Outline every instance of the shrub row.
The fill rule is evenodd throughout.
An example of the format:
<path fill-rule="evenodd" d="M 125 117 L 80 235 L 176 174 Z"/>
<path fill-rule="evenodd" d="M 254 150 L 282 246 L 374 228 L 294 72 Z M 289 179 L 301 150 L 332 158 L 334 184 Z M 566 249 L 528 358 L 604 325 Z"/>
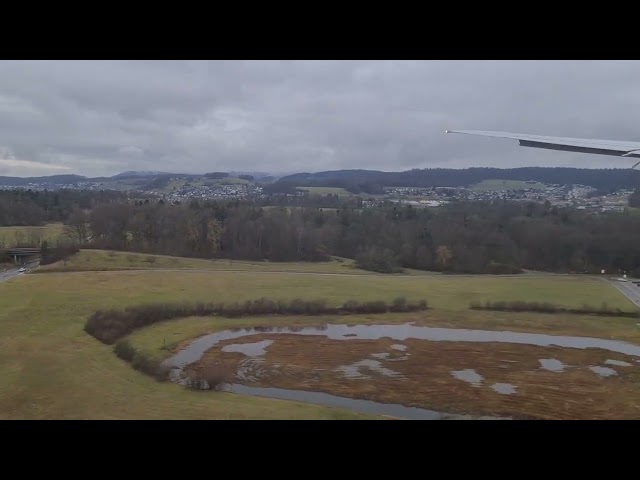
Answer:
<path fill-rule="evenodd" d="M 159 381 L 166 381 L 169 377 L 170 368 L 163 366 L 160 361 L 150 358 L 143 353 L 135 349 L 128 340 L 122 339 L 116 343 L 113 351 L 118 357 L 131 364 L 133 368 L 153 377 Z M 217 364 L 210 364 L 199 370 L 192 370 L 188 372 L 186 387 L 199 390 L 205 389 L 218 390 L 228 383 L 232 383 L 234 376 L 234 370 L 228 366 Z"/>
<path fill-rule="evenodd" d="M 513 301 L 509 302 L 503 301 L 488 301 L 483 304 L 477 301 L 471 303 L 469 308 L 476 310 L 508 311 L 517 312 L 559 313 L 585 314 L 590 315 L 609 316 L 635 318 L 640 318 L 640 312 L 633 312 L 623 311 L 617 308 L 609 308 L 605 303 L 600 307 L 587 306 L 587 305 L 577 308 L 568 308 L 548 303 L 538 302 Z"/>
<path fill-rule="evenodd" d="M 76 254 L 81 250 L 76 246 L 67 246 L 65 247 L 60 247 L 49 249 L 42 248 L 42 257 L 40 261 L 40 265 L 46 265 L 54 263 L 59 261 L 68 259 L 71 256 Z"/>
<path fill-rule="evenodd" d="M 245 316 L 272 315 L 332 315 L 362 313 L 408 312 L 428 309 L 427 302 L 423 300 L 417 303 L 408 303 L 404 297 L 398 297 L 389 305 L 383 301 L 358 302 L 353 300 L 347 301 L 344 305 L 336 307 L 328 306 L 326 300 L 307 300 L 297 299 L 290 301 L 276 301 L 263 298 L 256 300 L 230 304 L 216 303 L 176 304 L 151 304 L 128 307 L 122 310 L 113 309 L 107 310 L 98 310 L 89 317 L 84 327 L 85 331 L 106 344 L 110 344 L 139 328 L 158 322 L 180 317 L 217 315 L 235 318 Z"/>
<path fill-rule="evenodd" d="M 133 368 L 151 376 L 155 378 L 159 381 L 164 381 L 168 379 L 169 370 L 170 369 L 162 365 L 160 361 L 148 357 L 144 354 L 138 351 L 126 340 L 121 340 L 114 346 L 114 353 L 120 358 L 131 364 Z"/>

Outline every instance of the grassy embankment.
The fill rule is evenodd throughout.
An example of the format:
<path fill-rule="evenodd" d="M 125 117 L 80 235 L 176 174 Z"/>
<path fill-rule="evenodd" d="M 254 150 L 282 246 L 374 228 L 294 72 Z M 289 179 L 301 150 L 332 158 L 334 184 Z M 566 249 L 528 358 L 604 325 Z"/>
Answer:
<path fill-rule="evenodd" d="M 18 226 L 0 227 L 0 244 L 11 247 L 19 243 L 34 241 L 45 240 L 52 244 L 63 235 L 64 224 L 60 223 L 52 223 L 41 226 Z"/>
<path fill-rule="evenodd" d="M 351 299 L 389 301 L 400 295 L 414 301 L 426 298 L 433 310 L 425 313 L 366 315 L 340 317 L 193 318 L 168 321 L 134 333 L 129 337 L 134 345 L 160 358 L 170 353 L 162 346 L 180 342 L 201 334 L 234 326 L 276 324 L 283 325 L 330 322 L 347 323 L 415 321 L 424 325 L 528 331 L 608 337 L 640 342 L 637 326 L 627 319 L 563 315 L 555 317 L 529 313 L 476 312 L 468 310 L 469 301 L 506 300 L 545 301 L 569 307 L 606 302 L 612 307 L 633 311 L 633 305 L 620 293 L 604 282 L 594 279 L 559 276 L 542 276 L 499 278 L 478 277 L 351 275 L 298 275 L 294 271 L 264 275 L 255 274 L 257 267 L 248 267 L 245 272 L 211 271 L 163 271 L 159 270 L 61 273 L 25 275 L 0 285 L 0 418 L 366 418 L 343 410 L 261 398 L 241 397 L 224 393 L 203 394 L 187 391 L 169 383 L 160 383 L 132 369 L 113 354 L 111 346 L 103 345 L 83 330 L 87 317 L 96 310 L 159 302 L 240 301 L 262 297 L 277 299 L 324 298 L 333 305 Z M 192 260 L 177 259 L 177 264 L 193 269 Z"/>

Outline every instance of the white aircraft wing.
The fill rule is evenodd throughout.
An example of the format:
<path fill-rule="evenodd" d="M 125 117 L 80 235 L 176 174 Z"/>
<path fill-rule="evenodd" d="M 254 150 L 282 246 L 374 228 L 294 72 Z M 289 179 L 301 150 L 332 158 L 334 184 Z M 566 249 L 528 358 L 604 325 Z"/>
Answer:
<path fill-rule="evenodd" d="M 563 137 L 544 136 L 492 131 L 458 130 L 447 130 L 446 133 L 456 133 L 518 140 L 520 146 L 587 153 L 628 157 L 640 158 L 640 142 L 632 142 L 607 140 L 586 139 Z M 632 168 L 640 164 L 638 161 Z"/>

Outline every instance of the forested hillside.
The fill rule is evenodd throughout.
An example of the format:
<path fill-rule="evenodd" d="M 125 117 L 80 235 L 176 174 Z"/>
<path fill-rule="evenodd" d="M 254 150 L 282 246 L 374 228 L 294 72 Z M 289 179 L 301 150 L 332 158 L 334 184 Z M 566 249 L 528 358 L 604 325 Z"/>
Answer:
<path fill-rule="evenodd" d="M 314 208 L 263 208 L 242 202 L 218 203 L 193 203 L 188 205 L 138 204 L 101 204 L 85 218 L 93 235 L 92 243 L 95 247 L 208 258 L 229 258 L 280 261 L 320 261 L 331 255 L 354 258 L 365 268 L 385 272 L 395 271 L 403 267 L 440 271 L 480 273 L 509 273 L 521 268 L 561 272 L 640 271 L 640 216 L 629 213 L 594 215 L 571 209 L 563 209 L 535 203 L 497 202 L 458 203 L 436 209 L 385 206 L 361 210 L 343 209 L 324 211 Z M 74 218 L 77 224 L 84 219 Z"/>
<path fill-rule="evenodd" d="M 44 223 L 65 221 L 75 208 L 88 209 L 100 203 L 115 201 L 123 201 L 125 197 L 123 193 L 112 191 L 104 191 L 102 192 L 69 190 L 49 191 L 14 190 L 8 191 L 0 189 L 0 226 L 31 226 L 40 225 Z"/>
<path fill-rule="evenodd" d="M 495 179 L 533 181 L 549 184 L 582 184 L 602 190 L 634 189 L 640 187 L 640 171 L 627 169 L 587 169 L 565 168 L 526 167 L 510 169 L 487 168 L 451 169 L 415 169 L 403 172 L 386 172 L 367 170 L 343 170 L 313 173 L 302 173 L 283 177 L 276 183 L 285 185 L 304 186 L 323 186 L 342 187 L 352 191 L 374 193 L 381 187 L 405 186 L 410 187 L 469 186 L 487 179 Z"/>

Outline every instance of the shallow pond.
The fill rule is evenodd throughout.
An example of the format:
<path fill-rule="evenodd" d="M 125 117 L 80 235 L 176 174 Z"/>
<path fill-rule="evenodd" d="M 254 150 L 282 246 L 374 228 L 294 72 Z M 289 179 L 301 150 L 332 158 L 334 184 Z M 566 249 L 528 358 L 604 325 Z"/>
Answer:
<path fill-rule="evenodd" d="M 346 341 L 353 340 L 375 340 L 386 338 L 397 341 L 415 339 L 439 342 L 491 342 L 530 345 L 545 347 L 552 346 L 577 349 L 595 348 L 636 357 L 640 357 L 640 346 L 619 341 L 589 337 L 559 336 L 531 333 L 426 327 L 409 324 L 385 325 L 345 325 L 330 324 L 319 327 L 262 327 L 227 330 L 199 337 L 164 363 L 172 369 L 172 382 L 184 383 L 183 369 L 188 365 L 198 361 L 205 352 L 221 342 L 246 337 L 267 334 L 322 336 L 332 340 Z M 449 414 L 420 408 L 342 397 L 320 392 L 257 387 L 235 384 L 226 386 L 226 390 L 237 393 L 300 401 L 323 405 L 347 408 L 357 412 L 411 419 L 449 419 L 474 418 L 466 416 Z M 391 378 L 399 374 L 382 366 L 380 360 L 388 359 L 389 353 L 377 353 L 370 355 L 377 360 L 368 359 L 341 367 L 345 376 L 358 381 L 367 376 L 362 373 L 363 367 Z M 274 340 L 264 340 L 259 342 L 225 345 L 222 352 L 239 352 L 252 359 L 264 355 Z M 473 370 L 461 370 L 450 372 L 455 377 L 476 386 L 482 382 L 483 377 Z M 515 395 L 518 387 L 508 383 L 495 383 L 490 387 L 499 395 Z M 560 372 L 567 367 L 557 359 L 539 359 L 542 369 Z M 615 371 L 607 367 L 592 367 L 591 370 L 601 376 L 615 375 Z M 404 352 L 407 346 L 393 343 L 391 349 Z M 616 365 L 624 363 L 611 361 L 606 363 Z"/>

